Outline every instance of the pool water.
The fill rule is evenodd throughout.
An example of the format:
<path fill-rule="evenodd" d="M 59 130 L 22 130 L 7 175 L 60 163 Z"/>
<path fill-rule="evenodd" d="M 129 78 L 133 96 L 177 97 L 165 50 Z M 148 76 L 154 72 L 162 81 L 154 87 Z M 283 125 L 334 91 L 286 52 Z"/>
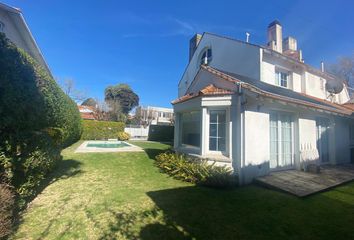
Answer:
<path fill-rule="evenodd" d="M 112 143 L 106 142 L 102 142 L 104 143 L 89 143 L 88 142 L 87 147 L 104 148 L 119 148 L 129 146 L 127 143 L 123 142 L 116 142 Z"/>

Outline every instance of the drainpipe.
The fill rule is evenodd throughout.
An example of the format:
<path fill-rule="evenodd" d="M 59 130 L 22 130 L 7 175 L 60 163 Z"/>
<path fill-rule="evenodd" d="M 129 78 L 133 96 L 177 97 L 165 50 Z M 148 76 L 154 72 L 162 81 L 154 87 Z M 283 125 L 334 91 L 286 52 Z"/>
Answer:
<path fill-rule="evenodd" d="M 235 158 L 237 165 L 237 169 L 239 177 L 239 183 L 240 185 L 244 184 L 244 179 L 242 167 L 244 166 L 244 140 L 243 142 L 244 134 L 243 120 L 242 107 L 242 94 L 243 96 L 242 82 L 237 82 L 236 85 L 237 89 L 236 98 L 235 110 L 236 118 L 235 127 L 233 124 L 233 128 L 237 128 L 233 132 L 233 144 L 236 143 L 236 154 L 232 154 Z"/>

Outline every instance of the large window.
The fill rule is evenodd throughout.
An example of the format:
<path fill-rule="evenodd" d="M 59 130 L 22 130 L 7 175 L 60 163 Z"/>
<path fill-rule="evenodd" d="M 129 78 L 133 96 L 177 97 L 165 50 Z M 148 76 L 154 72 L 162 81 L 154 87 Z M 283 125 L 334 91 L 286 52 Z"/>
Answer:
<path fill-rule="evenodd" d="M 292 167 L 293 163 L 293 131 L 292 127 L 293 125 L 291 120 L 291 116 L 287 114 L 283 114 L 271 113 L 270 116 L 270 168 Z"/>
<path fill-rule="evenodd" d="M 191 112 L 183 113 L 181 117 L 182 127 L 182 144 L 194 146 L 196 147 L 200 147 L 200 115 L 201 117 L 200 111 L 195 111 Z"/>
<path fill-rule="evenodd" d="M 225 151 L 226 149 L 226 111 L 224 110 L 211 110 L 210 113 L 209 135 L 209 150 L 212 151 Z"/>
<path fill-rule="evenodd" d="M 275 74 L 275 84 L 282 87 L 289 88 L 289 73 L 281 71 L 276 71 Z"/>

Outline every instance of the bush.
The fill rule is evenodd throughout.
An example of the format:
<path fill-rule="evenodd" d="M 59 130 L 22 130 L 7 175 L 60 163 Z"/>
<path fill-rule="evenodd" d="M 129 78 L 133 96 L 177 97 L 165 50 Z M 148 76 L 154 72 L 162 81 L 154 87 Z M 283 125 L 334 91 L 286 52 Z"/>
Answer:
<path fill-rule="evenodd" d="M 117 138 L 117 133 L 122 132 L 124 131 L 125 125 L 123 122 L 98 121 L 87 120 L 83 120 L 83 133 L 81 137 L 81 139 L 86 140 L 98 140 L 112 138 Z"/>
<path fill-rule="evenodd" d="M 29 55 L 23 50 L 18 48 L 7 39 L 4 34 L 0 33 L 0 124 L 0 146 L 4 139 L 17 142 L 16 137 L 20 135 L 24 132 L 33 131 L 40 131 L 46 128 L 61 128 L 63 132 L 62 146 L 68 146 L 79 139 L 82 131 L 81 118 L 75 102 L 70 99 L 60 88 L 48 72 Z"/>
<path fill-rule="evenodd" d="M 13 220 L 14 199 L 14 195 L 10 187 L 6 184 L 0 184 L 0 239 L 2 239 L 9 235 L 11 233 Z"/>
<path fill-rule="evenodd" d="M 47 174 L 53 169 L 57 162 L 61 160 L 60 149 L 45 130 L 41 132 L 34 132 L 24 135 L 20 145 L 16 146 L 16 154 L 14 154 L 14 150 L 9 146 L 0 152 L 0 168 L 4 174 L 4 177 L 14 186 L 20 200 L 19 205 L 20 208 L 24 206 L 26 200 L 34 196 L 38 187 Z"/>
<path fill-rule="evenodd" d="M 212 164 L 208 164 L 206 160 L 188 159 L 183 155 L 170 152 L 159 154 L 156 158 L 156 165 L 164 172 L 172 176 L 177 179 L 202 185 L 206 186 L 219 188 L 235 186 L 237 182 L 236 177 L 232 173 L 231 169 L 226 167 L 215 166 L 215 162 Z"/>
<path fill-rule="evenodd" d="M 123 141 L 129 140 L 131 136 L 130 135 L 129 133 L 125 132 L 118 132 L 118 140 Z"/>
<path fill-rule="evenodd" d="M 151 141 L 169 142 L 173 142 L 174 134 L 174 126 L 156 125 L 150 125 L 149 127 L 148 140 Z"/>

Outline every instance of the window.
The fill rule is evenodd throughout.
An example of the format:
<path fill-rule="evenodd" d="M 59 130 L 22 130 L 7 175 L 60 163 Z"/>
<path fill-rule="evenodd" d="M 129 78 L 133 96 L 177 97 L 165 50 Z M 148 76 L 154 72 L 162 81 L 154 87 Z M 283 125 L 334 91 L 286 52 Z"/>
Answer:
<path fill-rule="evenodd" d="M 212 51 L 209 47 L 207 50 L 206 48 L 201 56 L 200 63 L 203 64 L 207 64 L 205 65 L 209 64 L 210 61 L 211 63 L 212 57 Z"/>
<path fill-rule="evenodd" d="M 209 135 L 209 150 L 212 151 L 225 151 L 226 149 L 226 111 L 224 110 L 211 110 L 210 113 Z"/>
<path fill-rule="evenodd" d="M 316 119 L 317 139 L 317 148 L 319 153 L 319 157 L 322 164 L 323 163 L 329 162 L 329 119 L 319 118 L 317 119 Z"/>
<path fill-rule="evenodd" d="M 4 32 L 4 28 L 5 26 L 0 20 L 0 32 Z"/>
<path fill-rule="evenodd" d="M 285 72 L 280 71 L 276 71 L 275 74 L 275 84 L 282 87 L 288 88 L 289 86 L 289 74 Z"/>
<path fill-rule="evenodd" d="M 273 168 L 290 167 L 293 165 L 293 126 L 291 116 L 287 114 L 283 114 L 272 113 L 270 116 L 270 168 L 275 169 Z"/>
<path fill-rule="evenodd" d="M 182 127 L 182 144 L 198 147 L 200 147 L 200 115 L 201 117 L 200 111 L 195 111 L 191 112 L 183 113 L 181 117 Z"/>

